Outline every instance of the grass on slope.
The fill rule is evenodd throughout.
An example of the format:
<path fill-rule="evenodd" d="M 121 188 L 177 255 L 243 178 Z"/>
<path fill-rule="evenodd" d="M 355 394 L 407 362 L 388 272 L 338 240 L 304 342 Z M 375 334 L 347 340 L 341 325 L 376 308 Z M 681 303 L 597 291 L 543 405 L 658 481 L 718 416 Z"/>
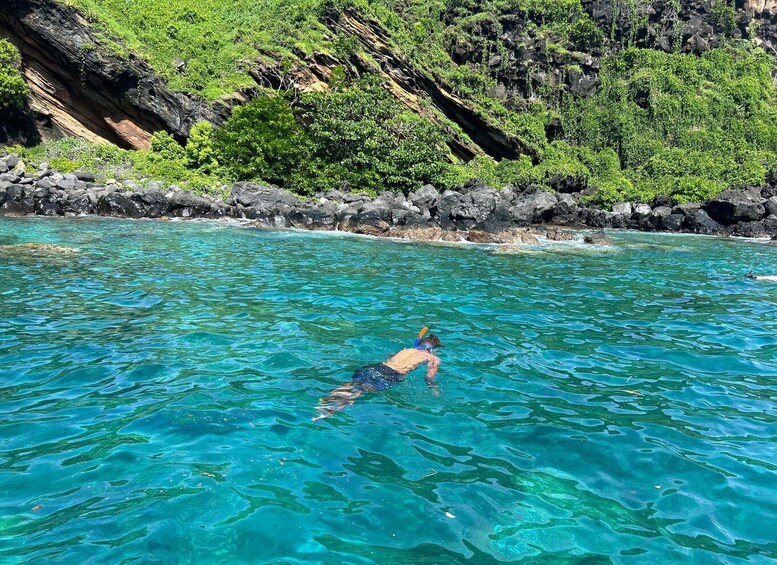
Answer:
<path fill-rule="evenodd" d="M 357 41 L 328 32 L 318 19 L 327 9 L 351 7 L 381 23 L 395 48 L 425 72 L 477 106 L 486 118 L 533 147 L 540 159 L 537 165 L 526 158 L 498 163 L 485 159 L 450 166 L 439 185 L 450 185 L 474 174 L 494 184 L 538 184 L 550 189 L 561 183 L 598 188 L 597 200 L 605 206 L 619 199 L 647 201 L 657 194 L 667 194 L 679 201 L 700 200 L 736 184 L 761 184 L 777 162 L 777 92 L 771 76 L 774 61 L 761 50 L 737 41 L 699 56 L 631 48 L 603 60 L 598 94 L 585 100 L 562 90 L 536 92 L 533 101 L 524 101 L 517 110 L 490 96 L 500 69 L 489 66 L 491 55 L 502 55 L 502 65 L 508 64 L 510 47 L 501 34 L 518 30 L 518 36 L 543 37 L 557 49 L 606 44 L 609 40 L 594 29 L 579 0 L 236 0 L 230 3 L 217 0 L 64 0 L 79 7 L 109 35 L 146 57 L 174 88 L 199 93 L 212 99 L 246 86 L 256 86 L 247 71 L 256 59 L 270 56 L 284 68 L 311 50 L 330 50 L 345 59 L 359 50 Z M 562 138 L 552 143 L 546 138 L 545 127 L 554 115 L 562 120 Z M 467 64 L 453 64 L 454 50 L 474 55 Z M 222 157 L 219 164 L 227 171 L 232 165 Z M 385 164 L 375 163 L 370 168 L 383 171 Z M 375 188 L 368 186 L 353 186 L 354 190 Z"/>
<path fill-rule="evenodd" d="M 131 50 L 144 56 L 159 73 L 166 78 L 173 89 L 199 94 L 211 100 L 255 84 L 247 73 L 257 59 L 270 56 L 278 60 L 294 58 L 295 48 L 306 54 L 323 44 L 325 30 L 318 20 L 321 0 L 61 0 L 78 8 L 110 38 L 118 38 Z"/>

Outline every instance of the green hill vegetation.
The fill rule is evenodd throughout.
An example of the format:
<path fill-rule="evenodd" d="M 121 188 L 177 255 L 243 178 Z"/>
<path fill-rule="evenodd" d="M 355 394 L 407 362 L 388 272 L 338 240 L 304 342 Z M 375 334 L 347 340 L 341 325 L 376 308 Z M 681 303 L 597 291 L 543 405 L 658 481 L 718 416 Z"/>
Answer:
<path fill-rule="evenodd" d="M 703 54 L 671 53 L 634 47 L 632 38 L 618 38 L 592 21 L 579 0 L 238 0 L 228 3 L 215 0 L 66 0 L 81 9 L 114 50 L 139 52 L 174 88 L 214 100 L 242 89 L 258 90 L 250 71 L 259 63 L 289 74 L 314 53 L 325 53 L 344 64 L 333 72 L 328 93 L 259 91 L 256 100 L 238 109 L 222 128 L 196 127 L 186 148 L 179 148 L 167 135 L 157 134 L 151 154 L 85 148 L 84 144 L 67 141 L 35 149 L 30 157 L 56 159 L 64 167 L 103 167 L 109 175 L 151 176 L 203 188 L 222 180 L 257 179 L 279 183 L 303 194 L 332 187 L 353 190 L 411 190 L 426 182 L 450 188 L 476 175 L 491 184 L 538 185 L 549 190 L 569 182 L 592 191 L 591 199 L 605 206 L 619 200 L 648 201 L 660 193 L 681 202 L 705 199 L 731 186 L 762 184 L 770 170 L 777 169 L 777 93 L 771 72 L 775 61 L 749 42 L 731 39 Z M 446 143 L 451 134 L 464 135 L 427 104 L 424 115 L 411 112 L 382 88 L 378 65 L 355 38 L 324 25 L 331 14 L 347 9 L 380 26 L 392 49 L 423 74 L 464 100 L 487 120 L 531 150 L 523 157 L 498 161 L 482 155 L 465 164 L 449 154 Z M 509 50 L 504 37 L 516 29 L 545 43 L 547 53 L 573 59 L 591 51 L 603 55 L 596 94 L 585 98 L 561 86 L 537 85 L 524 98 L 494 96 L 494 91 L 510 73 Z M 714 2 L 716 27 L 731 27 L 733 9 L 721 0 Z M 0 66 L 0 97 L 5 79 Z"/>
<path fill-rule="evenodd" d="M 28 88 L 18 68 L 20 64 L 20 55 L 18 50 L 11 44 L 8 41 L 0 39 L 0 111 L 19 108 L 23 106 L 28 94 Z"/>

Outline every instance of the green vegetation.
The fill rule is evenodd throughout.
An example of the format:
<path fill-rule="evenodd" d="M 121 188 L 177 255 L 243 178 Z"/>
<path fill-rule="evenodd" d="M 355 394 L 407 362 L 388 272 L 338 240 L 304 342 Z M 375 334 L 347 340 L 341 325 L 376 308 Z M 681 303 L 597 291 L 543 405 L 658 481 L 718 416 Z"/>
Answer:
<path fill-rule="evenodd" d="M 0 39 L 0 110 L 11 108 L 20 108 L 24 106 L 28 93 L 28 88 L 21 74 L 18 69 L 20 62 L 20 55 L 18 50 L 6 40 Z"/>
<path fill-rule="evenodd" d="M 309 53 L 322 44 L 325 29 L 318 19 L 321 0 L 230 0 L 170 0 L 163 2 L 155 0 L 61 0 L 77 7 L 104 32 L 105 41 L 119 51 L 125 49 L 117 44 L 117 39 L 130 50 L 144 56 L 160 74 L 166 78 L 173 89 L 197 93 L 211 100 L 256 85 L 249 73 L 257 61 L 264 60 L 279 62 L 296 60 L 295 52 Z"/>
<path fill-rule="evenodd" d="M 297 170 L 294 188 L 307 192 L 317 188 L 359 189 L 408 191 L 439 178 L 446 168 L 445 140 L 439 129 L 418 116 L 407 111 L 375 81 L 364 81 L 353 87 L 327 94 L 314 94 L 303 97 L 301 103 L 301 119 L 310 124 L 307 130 L 309 151 L 301 169 Z"/>
<path fill-rule="evenodd" d="M 152 140 L 152 147 L 150 151 L 127 151 L 111 145 L 91 143 L 81 139 L 67 138 L 42 144 L 33 148 L 11 147 L 10 151 L 20 154 L 25 162 L 39 164 L 45 162 L 52 168 L 64 173 L 80 170 L 93 172 L 104 181 L 114 180 L 133 180 L 143 184 L 150 181 L 161 181 L 171 185 L 176 185 L 196 192 L 211 193 L 220 193 L 231 180 L 228 171 L 223 169 L 211 170 L 193 167 L 189 161 L 187 148 L 181 147 L 173 137 L 165 132 L 158 132 Z"/>
<path fill-rule="evenodd" d="M 529 72 L 556 59 L 565 61 L 562 72 L 579 72 L 587 51 L 608 52 L 616 37 L 614 30 L 601 30 L 583 9 L 580 0 L 238 0 L 227 3 L 216 0 L 62 0 L 79 7 L 103 33 L 104 41 L 118 51 L 126 48 L 145 56 L 173 87 L 213 99 L 256 84 L 249 71 L 259 65 L 277 74 L 275 81 L 289 85 L 295 68 L 314 52 L 329 53 L 344 64 L 333 71 L 329 93 L 267 92 L 236 111 L 226 125 L 216 130 L 205 124 L 195 126 L 185 149 L 162 135 L 156 135 L 151 153 L 119 152 L 114 160 L 130 175 L 147 175 L 201 187 L 237 179 L 257 179 L 282 184 L 302 194 L 329 187 L 356 190 L 410 190 L 427 181 L 446 189 L 477 175 L 493 185 L 538 186 L 546 190 L 566 185 L 599 189 L 591 200 L 605 207 L 619 200 L 648 201 L 660 193 L 681 202 L 705 199 L 732 185 L 763 183 L 769 173 L 777 175 L 777 92 L 770 73 L 775 62 L 761 50 L 736 40 L 701 55 L 662 52 L 632 47 L 643 22 L 634 0 L 620 0 L 618 6 L 630 20 L 629 36 L 620 38 L 620 54 L 603 56 L 598 92 L 584 99 L 557 85 L 532 82 Z M 381 88 L 374 77 L 350 83 L 355 58 L 362 68 L 380 68 L 355 38 L 326 28 L 324 19 L 348 8 L 385 30 L 385 40 L 396 54 L 461 98 L 491 124 L 529 148 L 532 156 L 499 163 L 482 156 L 465 165 L 446 155 L 445 141 L 450 132 L 407 110 Z M 736 27 L 736 10 L 727 0 L 713 0 L 710 21 L 717 31 L 729 37 Z M 516 42 L 533 41 L 531 49 L 546 59 L 530 66 L 526 76 L 516 76 L 509 56 L 524 45 L 504 42 L 508 35 Z M 531 99 L 493 94 L 499 85 L 509 90 L 514 79 L 529 86 Z M 552 119 L 562 124 L 551 140 L 545 133 Z M 60 157 L 85 166 L 72 151 Z M 86 150 L 86 158 L 107 150 Z"/>
<path fill-rule="evenodd" d="M 407 111 L 375 82 L 369 80 L 333 93 L 304 95 L 294 108 L 284 97 L 262 96 L 236 110 L 224 126 L 216 130 L 208 123 L 195 125 L 184 148 L 166 131 L 153 135 L 150 151 L 125 151 L 109 145 L 96 145 L 71 138 L 29 149 L 15 148 L 27 161 L 45 162 L 64 173 L 82 169 L 98 172 L 107 179 L 160 180 L 199 191 L 220 190 L 223 184 L 236 180 L 258 180 L 280 184 L 304 195 L 322 189 L 363 190 L 374 193 L 385 189 L 409 191 L 443 176 L 450 165 L 446 160 L 444 137 L 432 124 Z"/>
<path fill-rule="evenodd" d="M 605 205 L 619 199 L 646 201 L 656 194 L 672 196 L 678 201 L 696 201 L 713 196 L 729 186 L 763 184 L 768 171 L 777 161 L 777 93 L 770 73 L 772 62 L 760 49 L 739 48 L 719 48 L 700 56 L 631 49 L 608 61 L 601 74 L 601 88 L 596 96 L 584 100 L 568 97 L 562 108 L 567 142 L 596 151 L 608 149 L 615 151 L 628 184 L 606 183 L 594 177 L 593 184 L 603 187 L 596 199 Z"/>
<path fill-rule="evenodd" d="M 216 148 L 223 161 L 228 164 L 240 179 L 259 178 L 281 184 L 288 180 L 308 152 L 308 141 L 302 127 L 297 121 L 286 99 L 266 96 L 255 99 L 244 106 L 236 108 L 228 122 L 216 134 Z"/>

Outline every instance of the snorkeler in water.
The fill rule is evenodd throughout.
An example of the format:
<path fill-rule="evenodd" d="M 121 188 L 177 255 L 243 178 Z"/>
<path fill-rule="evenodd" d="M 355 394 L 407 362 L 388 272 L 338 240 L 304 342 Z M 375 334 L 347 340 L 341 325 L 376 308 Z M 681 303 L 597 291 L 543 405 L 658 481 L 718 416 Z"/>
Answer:
<path fill-rule="evenodd" d="M 439 358 L 434 354 L 436 349 L 442 346 L 438 337 L 433 334 L 423 337 L 428 328 L 424 328 L 415 341 L 414 347 L 403 349 L 384 362 L 362 367 L 356 370 L 350 382 L 346 383 L 319 401 L 317 409 L 318 414 L 313 421 L 328 417 L 354 403 L 356 399 L 364 393 L 387 389 L 395 384 L 404 380 L 404 376 L 424 363 L 427 365 L 425 380 L 433 395 L 439 395 L 439 389 L 435 381 L 435 377 L 440 363 Z"/>
<path fill-rule="evenodd" d="M 754 275 L 752 269 L 743 277 L 750 279 L 757 280 L 764 280 L 768 281 L 777 282 L 777 276 L 773 275 Z"/>

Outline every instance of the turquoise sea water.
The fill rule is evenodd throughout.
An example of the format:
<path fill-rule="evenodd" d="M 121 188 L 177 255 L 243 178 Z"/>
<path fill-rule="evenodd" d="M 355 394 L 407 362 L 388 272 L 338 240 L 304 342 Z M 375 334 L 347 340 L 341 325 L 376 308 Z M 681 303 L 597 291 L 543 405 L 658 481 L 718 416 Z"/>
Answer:
<path fill-rule="evenodd" d="M 496 255 L 488 247 L 415 244 L 338 235 L 255 230 L 215 223 L 26 218 L 0 220 L 0 244 L 48 242 L 80 249 L 72 256 L 20 252 L 0 255 L 0 563 L 37 563 L 48 557 L 63 563 L 457 563 L 526 562 L 549 563 L 767 563 L 777 558 L 777 283 L 743 280 L 747 268 L 777 274 L 777 247 L 740 240 L 626 233 L 614 234 L 614 249 L 557 243 L 526 254 Z M 420 370 L 394 389 L 369 395 L 331 419 L 311 422 L 317 399 L 348 379 L 353 370 L 408 344 L 424 324 L 443 339 L 440 398 L 428 394 Z"/>

